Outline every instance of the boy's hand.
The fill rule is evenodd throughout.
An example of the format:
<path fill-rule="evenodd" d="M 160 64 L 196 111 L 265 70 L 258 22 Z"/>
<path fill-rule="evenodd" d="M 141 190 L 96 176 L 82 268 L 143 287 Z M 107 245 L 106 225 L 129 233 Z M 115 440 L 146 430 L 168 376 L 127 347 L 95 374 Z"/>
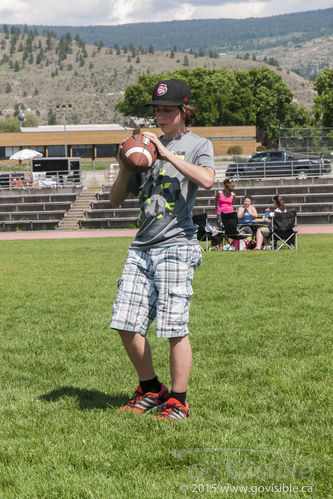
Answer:
<path fill-rule="evenodd" d="M 119 168 L 127 171 L 130 172 L 129 167 L 128 169 L 126 163 L 122 160 L 121 155 L 120 153 L 124 143 L 126 142 L 127 138 L 125 138 L 120 144 L 118 150 L 117 156 L 117 160 L 119 164 Z"/>
<path fill-rule="evenodd" d="M 158 151 L 158 159 L 164 160 L 168 160 L 168 159 L 172 153 L 167 149 L 157 137 L 156 135 L 150 132 L 143 132 L 143 134 L 149 138 L 155 145 Z"/>

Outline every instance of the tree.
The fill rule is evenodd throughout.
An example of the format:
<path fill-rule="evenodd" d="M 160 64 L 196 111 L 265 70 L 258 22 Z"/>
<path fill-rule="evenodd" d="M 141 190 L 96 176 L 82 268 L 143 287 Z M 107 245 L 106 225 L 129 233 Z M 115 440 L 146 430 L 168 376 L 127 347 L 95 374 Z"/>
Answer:
<path fill-rule="evenodd" d="M 48 120 L 48 125 L 55 125 L 57 124 L 56 119 L 56 114 L 54 110 L 53 109 L 49 109 L 48 112 L 48 116 L 47 114 Z"/>
<path fill-rule="evenodd" d="M 318 124 L 324 127 L 333 127 L 333 69 L 325 68 L 323 71 L 315 81 L 314 83 L 314 87 L 319 96 L 314 98 L 314 103 L 313 110 L 314 114 L 317 124 Z"/>
<path fill-rule="evenodd" d="M 170 73 L 164 73 L 145 75 L 140 75 L 137 83 L 128 86 L 125 91 L 125 98 L 116 104 L 115 108 L 127 116 L 133 116 L 147 118 L 147 108 L 143 105 L 150 100 L 153 88 L 157 81 L 172 78 L 176 78 L 186 81 L 190 86 L 192 93 L 192 98 L 198 110 L 195 122 L 196 126 L 230 126 L 253 125 L 263 130 L 270 140 L 277 140 L 279 133 L 279 127 L 303 126 L 311 121 L 309 115 L 304 108 L 298 109 L 292 100 L 293 95 L 279 74 L 268 68 L 254 68 L 244 71 L 229 71 L 223 68 L 203 68 L 197 67 L 193 69 L 179 69 Z"/>
<path fill-rule="evenodd" d="M 279 74 L 267 67 L 253 68 L 249 70 L 250 79 L 252 93 L 254 97 L 254 106 L 256 114 L 256 126 L 264 131 L 269 140 L 276 140 L 279 135 L 279 127 L 285 127 L 304 126 L 310 122 L 310 116 L 304 108 L 299 109 L 293 101 L 293 95 L 292 93 Z"/>
<path fill-rule="evenodd" d="M 17 117 L 9 116 L 7 116 L 0 120 L 0 132 L 4 133 L 19 132 L 20 130 L 20 123 Z"/>
<path fill-rule="evenodd" d="M 7 24 L 4 24 L 3 27 L 3 31 L 5 35 L 5 38 L 8 39 L 9 37 L 9 29 Z"/>
<path fill-rule="evenodd" d="M 137 53 L 136 49 L 133 44 L 130 44 L 129 47 L 129 51 L 131 52 L 131 56 L 134 58 L 135 57 Z"/>
<path fill-rule="evenodd" d="M 23 124 L 22 125 L 23 129 L 25 127 L 35 127 L 39 125 L 39 119 L 34 114 L 30 113 L 25 115 L 25 119 Z"/>

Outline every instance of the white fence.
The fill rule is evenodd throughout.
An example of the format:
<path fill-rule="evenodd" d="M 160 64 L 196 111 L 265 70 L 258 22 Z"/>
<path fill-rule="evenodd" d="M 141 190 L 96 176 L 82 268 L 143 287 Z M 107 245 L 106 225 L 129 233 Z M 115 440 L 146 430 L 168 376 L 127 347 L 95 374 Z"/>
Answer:
<path fill-rule="evenodd" d="M 0 189 L 10 190 L 25 189 L 39 189 L 50 188 L 73 187 L 78 187 L 82 185 L 82 174 L 80 170 L 68 172 L 69 171 L 43 172 L 8 172 L 0 173 Z"/>

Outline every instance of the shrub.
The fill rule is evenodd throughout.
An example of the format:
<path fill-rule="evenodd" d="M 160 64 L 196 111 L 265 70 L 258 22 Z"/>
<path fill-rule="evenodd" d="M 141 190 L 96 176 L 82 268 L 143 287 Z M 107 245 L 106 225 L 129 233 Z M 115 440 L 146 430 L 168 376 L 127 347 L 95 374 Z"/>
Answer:
<path fill-rule="evenodd" d="M 242 154 L 242 147 L 239 145 L 235 145 L 230 147 L 229 147 L 227 151 L 227 154 L 232 155 L 238 155 Z"/>

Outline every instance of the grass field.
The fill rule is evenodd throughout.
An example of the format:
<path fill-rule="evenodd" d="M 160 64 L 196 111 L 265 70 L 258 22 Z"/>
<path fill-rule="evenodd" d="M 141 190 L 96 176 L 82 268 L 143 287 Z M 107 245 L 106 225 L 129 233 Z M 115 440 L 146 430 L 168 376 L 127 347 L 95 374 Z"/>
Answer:
<path fill-rule="evenodd" d="M 130 239 L 125 238 L 66 240 L 8 241 L 0 243 L 1 418 L 0 441 L 0 497 L 9 498 L 167 498 L 199 495 L 203 497 L 220 496 L 305 497 L 326 498 L 332 496 L 330 452 L 332 448 L 330 411 L 332 396 L 331 384 L 332 350 L 333 235 L 300 235 L 299 251 L 204 253 L 202 266 L 196 271 L 190 325 L 194 361 L 188 394 L 192 418 L 180 423 L 157 422 L 152 415 L 120 415 L 116 411 L 134 391 L 138 380 L 116 333 L 108 328 L 116 288 Z M 168 342 L 156 339 L 152 328 L 150 336 L 157 372 L 161 380 L 169 385 Z M 222 490 L 223 486 L 249 488 L 241 490 Z"/>

